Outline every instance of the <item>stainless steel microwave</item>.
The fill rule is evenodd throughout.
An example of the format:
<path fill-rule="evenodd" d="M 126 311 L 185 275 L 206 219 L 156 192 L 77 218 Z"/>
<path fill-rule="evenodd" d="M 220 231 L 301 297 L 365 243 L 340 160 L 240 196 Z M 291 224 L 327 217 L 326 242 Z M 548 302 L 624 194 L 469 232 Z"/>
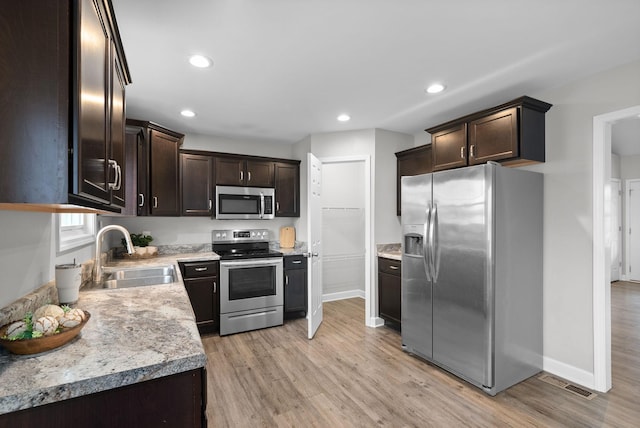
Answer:
<path fill-rule="evenodd" d="M 273 219 L 275 212 L 275 190 L 271 188 L 238 187 L 234 186 L 216 186 L 216 219 Z"/>

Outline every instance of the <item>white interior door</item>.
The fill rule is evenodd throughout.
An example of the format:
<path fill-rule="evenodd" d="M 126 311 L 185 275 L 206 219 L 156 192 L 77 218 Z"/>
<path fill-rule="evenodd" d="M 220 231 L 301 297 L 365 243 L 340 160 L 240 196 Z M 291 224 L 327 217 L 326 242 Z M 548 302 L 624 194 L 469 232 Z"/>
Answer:
<path fill-rule="evenodd" d="M 640 281 L 640 180 L 627 180 L 627 205 L 628 209 L 627 214 L 627 235 L 629 252 L 628 253 L 628 276 L 630 280 L 636 281 Z"/>
<path fill-rule="evenodd" d="M 620 280 L 620 274 L 622 263 L 622 230 L 621 195 L 621 181 L 618 179 L 612 179 L 611 182 L 611 282 Z"/>
<path fill-rule="evenodd" d="M 308 152 L 308 178 L 307 182 L 308 188 L 308 238 L 307 240 L 309 248 L 308 279 L 308 338 L 312 339 L 323 320 L 322 291 L 322 207 L 321 203 L 322 187 L 321 179 L 322 175 L 322 163 L 312 154 Z"/>

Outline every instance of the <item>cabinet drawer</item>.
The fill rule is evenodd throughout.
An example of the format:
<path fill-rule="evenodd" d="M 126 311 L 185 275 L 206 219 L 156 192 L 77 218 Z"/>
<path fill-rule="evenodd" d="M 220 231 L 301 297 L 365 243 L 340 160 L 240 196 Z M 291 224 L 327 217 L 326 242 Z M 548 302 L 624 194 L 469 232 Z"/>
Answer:
<path fill-rule="evenodd" d="M 379 257 L 378 260 L 378 268 L 380 272 L 384 272 L 390 274 L 400 276 L 401 274 L 401 261 L 395 260 Z"/>
<path fill-rule="evenodd" d="M 302 255 L 294 255 L 290 256 L 284 256 L 284 270 L 295 269 L 306 269 L 306 257 Z"/>
<path fill-rule="evenodd" d="M 219 261 L 202 261 L 200 262 L 190 262 L 180 263 L 182 268 L 183 278 L 193 278 L 204 277 L 217 276 L 219 271 Z"/>

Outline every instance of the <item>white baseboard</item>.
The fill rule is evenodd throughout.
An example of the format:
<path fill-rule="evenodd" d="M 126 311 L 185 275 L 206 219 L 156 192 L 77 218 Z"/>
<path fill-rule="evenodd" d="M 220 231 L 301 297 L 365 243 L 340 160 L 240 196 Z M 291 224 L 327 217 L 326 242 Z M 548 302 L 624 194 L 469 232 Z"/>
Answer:
<path fill-rule="evenodd" d="M 378 317 L 371 317 L 370 320 L 370 322 L 365 325 L 376 328 L 381 327 L 385 325 L 385 323 L 383 319 Z"/>
<path fill-rule="evenodd" d="M 323 294 L 323 302 L 327 302 L 346 299 L 359 297 L 360 298 L 365 299 L 365 290 L 348 290 L 350 291 L 345 291 L 333 293 Z"/>
<path fill-rule="evenodd" d="M 595 380 L 594 373 L 586 371 L 548 357 L 543 357 L 543 369 L 544 371 L 562 378 L 571 382 L 590 389 L 595 390 Z"/>

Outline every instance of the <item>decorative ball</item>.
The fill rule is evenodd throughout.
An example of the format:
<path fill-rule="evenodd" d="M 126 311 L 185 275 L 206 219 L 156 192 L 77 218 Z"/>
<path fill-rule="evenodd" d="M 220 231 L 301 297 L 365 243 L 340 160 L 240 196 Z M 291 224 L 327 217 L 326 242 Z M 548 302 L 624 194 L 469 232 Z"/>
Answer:
<path fill-rule="evenodd" d="M 82 323 L 83 319 L 78 313 L 72 310 L 57 319 L 59 326 L 66 329 L 74 327 Z"/>
<path fill-rule="evenodd" d="M 32 318 L 34 320 L 47 316 L 51 316 L 55 319 L 59 317 L 64 315 L 64 310 L 60 307 L 56 305 L 51 304 L 47 304 L 40 307 L 34 311 Z"/>
<path fill-rule="evenodd" d="M 86 316 L 85 312 L 81 309 L 77 308 L 73 308 L 75 309 L 71 309 L 67 314 L 72 314 L 75 316 L 79 317 L 81 321 L 84 321 L 86 317 Z"/>
<path fill-rule="evenodd" d="M 41 332 L 45 336 L 49 336 L 55 333 L 59 325 L 58 321 L 54 317 L 50 316 L 44 316 L 37 319 L 33 324 L 33 330 Z"/>
<path fill-rule="evenodd" d="M 19 335 L 27 330 L 27 324 L 23 321 L 16 321 L 8 326 L 5 333 L 7 337 L 11 338 Z"/>

